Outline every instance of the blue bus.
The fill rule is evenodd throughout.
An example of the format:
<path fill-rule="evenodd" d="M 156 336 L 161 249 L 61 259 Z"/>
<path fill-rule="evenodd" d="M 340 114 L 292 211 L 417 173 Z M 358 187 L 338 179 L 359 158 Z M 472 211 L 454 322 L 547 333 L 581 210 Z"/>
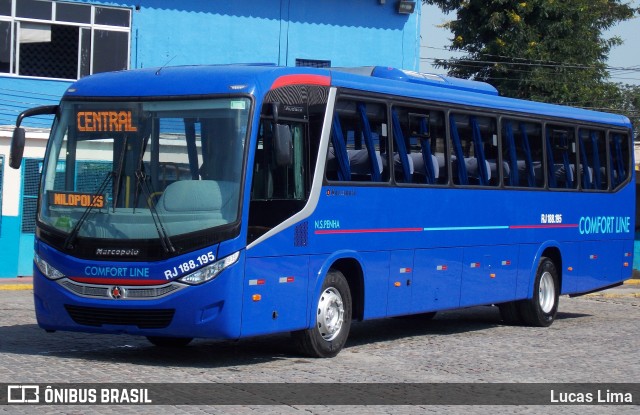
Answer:
<path fill-rule="evenodd" d="M 497 305 L 505 323 L 545 327 L 555 320 L 560 295 L 578 295 L 621 284 L 632 272 L 635 191 L 631 123 L 622 116 L 502 97 L 488 84 L 381 67 L 319 69 L 250 65 L 168 67 L 99 74 L 81 79 L 69 87 L 59 105 L 29 109 L 18 117 L 12 143 L 10 166 L 20 167 L 24 142 L 23 118 L 52 113 L 55 117 L 43 164 L 35 240 L 34 292 L 37 321 L 42 329 L 142 335 L 158 346 L 184 346 L 194 338 L 232 339 L 288 331 L 305 355 L 333 358 L 345 345 L 352 321 L 410 315 L 432 316 L 437 311 L 480 305 Z"/>

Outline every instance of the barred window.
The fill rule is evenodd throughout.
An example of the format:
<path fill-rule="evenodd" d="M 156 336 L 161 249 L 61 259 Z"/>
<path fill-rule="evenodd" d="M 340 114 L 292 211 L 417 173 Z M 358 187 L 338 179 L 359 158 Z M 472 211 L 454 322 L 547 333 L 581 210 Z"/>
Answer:
<path fill-rule="evenodd" d="M 15 75 L 74 80 L 93 73 L 129 69 L 129 60 L 131 15 L 131 9 L 96 6 L 88 4 L 68 3 L 45 0 L 0 0 L 0 72 Z"/>
<path fill-rule="evenodd" d="M 23 180 L 22 203 L 22 222 L 21 227 L 22 233 L 35 233 L 35 228 L 38 192 L 43 163 L 43 159 L 25 159 L 23 163 Z"/>
<path fill-rule="evenodd" d="M 307 59 L 303 59 L 297 58 L 295 62 L 296 62 L 296 67 L 306 67 L 323 68 L 327 68 L 331 67 L 331 61 L 329 60 L 321 60 Z"/>

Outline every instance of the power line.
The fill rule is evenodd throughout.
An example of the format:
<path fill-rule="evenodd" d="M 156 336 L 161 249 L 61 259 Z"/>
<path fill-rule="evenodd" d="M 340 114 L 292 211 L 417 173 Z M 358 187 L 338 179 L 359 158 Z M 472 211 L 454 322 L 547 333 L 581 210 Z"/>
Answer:
<path fill-rule="evenodd" d="M 633 72 L 640 72 L 640 69 L 636 69 L 615 67 L 611 67 L 605 65 L 601 67 L 593 65 L 582 65 L 563 63 L 536 63 L 535 61 L 529 62 L 513 62 L 489 60 L 479 60 L 455 58 L 441 59 L 443 58 L 420 58 L 420 60 L 438 60 L 452 62 L 466 62 L 482 64 L 521 66 L 554 68 L 571 69 L 582 69 L 587 70 L 594 69 L 617 70 Z"/>
<path fill-rule="evenodd" d="M 454 58 L 450 59 L 432 58 L 420 58 L 421 61 L 428 61 L 432 62 L 441 61 L 447 64 L 459 67 L 476 68 L 483 65 L 505 66 L 520 66 L 534 68 L 545 68 L 552 69 L 573 70 L 596 69 L 601 69 L 609 71 L 608 67 L 599 68 L 575 65 L 545 65 L 513 63 L 498 61 L 478 61 L 467 59 L 460 59 Z M 640 78 L 624 77 L 618 75 L 622 75 L 640 72 L 640 70 L 621 73 L 617 74 L 608 73 L 608 78 L 627 80 L 636 80 L 640 81 Z M 533 70 L 509 68 L 508 71 L 511 72 L 527 73 L 532 74 Z"/>
<path fill-rule="evenodd" d="M 550 67 L 558 66 L 575 68 L 594 69 L 598 68 L 597 66 L 587 65 L 569 64 L 565 62 L 550 60 L 532 59 L 514 56 L 498 55 L 479 52 L 475 54 L 482 56 L 505 59 L 516 61 L 525 61 L 522 63 L 515 62 L 511 63 L 502 61 L 486 61 L 491 62 L 516 65 L 518 64 L 534 66 L 538 64 L 542 66 L 552 66 Z M 618 70 L 636 72 L 640 72 L 640 65 L 637 65 L 629 67 L 616 67 L 605 65 L 604 68 L 608 70 Z M 449 49 L 426 46 L 421 46 L 421 48 L 440 50 L 449 52 L 464 53 L 470 53 L 467 51 L 454 51 Z M 444 60 L 454 60 L 459 58 L 449 58 Z M 422 59 L 430 59 L 428 58 L 419 58 Z"/>

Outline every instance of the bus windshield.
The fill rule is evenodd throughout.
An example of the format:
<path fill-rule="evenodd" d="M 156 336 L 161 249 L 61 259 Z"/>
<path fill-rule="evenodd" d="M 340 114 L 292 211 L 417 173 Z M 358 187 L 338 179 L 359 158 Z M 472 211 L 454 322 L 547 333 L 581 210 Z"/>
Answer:
<path fill-rule="evenodd" d="M 66 235 L 66 246 L 71 246 L 77 238 L 121 240 L 159 240 L 167 253 L 174 251 L 175 236 L 182 241 L 194 232 L 215 230 L 238 221 L 241 180 L 251 101 L 245 97 L 184 101 L 117 102 L 63 102 L 52 133 L 44 166 L 39 221 Z"/>

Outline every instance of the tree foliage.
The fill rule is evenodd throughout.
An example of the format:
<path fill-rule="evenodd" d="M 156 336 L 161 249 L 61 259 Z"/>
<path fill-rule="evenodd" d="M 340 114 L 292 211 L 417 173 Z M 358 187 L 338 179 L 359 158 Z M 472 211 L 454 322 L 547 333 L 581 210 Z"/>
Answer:
<path fill-rule="evenodd" d="M 453 34 L 450 50 L 465 52 L 463 57 L 436 61 L 436 66 L 446 69 L 449 75 L 488 82 L 496 87 L 503 95 L 547 102 L 562 103 L 582 107 L 601 108 L 603 102 L 614 103 L 613 107 L 623 107 L 623 92 L 633 90 L 607 81 L 609 75 L 606 62 L 610 50 L 623 42 L 618 37 L 604 38 L 603 33 L 617 23 L 634 17 L 638 10 L 618 0 L 424 0 L 423 2 L 439 6 L 444 12 L 456 12 L 456 18 L 445 25 Z"/>
<path fill-rule="evenodd" d="M 612 100 L 607 106 L 598 109 L 605 111 L 612 111 L 620 113 L 629 117 L 634 126 L 635 136 L 636 140 L 640 139 L 640 85 L 620 85 L 618 90 L 619 94 L 618 99 Z"/>

